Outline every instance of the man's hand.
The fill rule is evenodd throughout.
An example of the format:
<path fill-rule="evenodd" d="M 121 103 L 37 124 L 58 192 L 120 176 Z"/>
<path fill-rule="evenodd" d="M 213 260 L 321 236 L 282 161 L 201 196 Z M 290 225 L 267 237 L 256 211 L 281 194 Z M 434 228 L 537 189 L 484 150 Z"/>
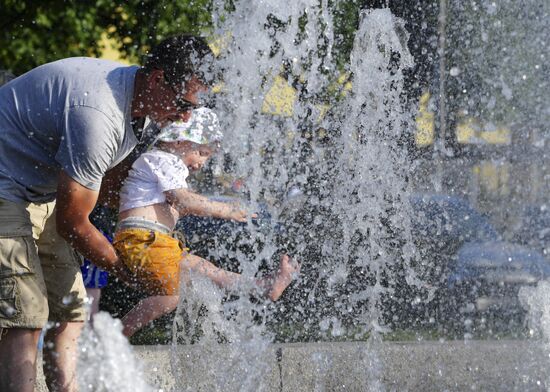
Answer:
<path fill-rule="evenodd" d="M 81 185 L 62 171 L 59 177 L 56 206 L 56 221 L 58 233 L 86 258 L 90 260 L 99 267 L 126 281 L 129 277 L 129 272 L 118 257 L 115 250 L 106 238 L 89 222 L 89 216 L 96 203 L 98 196 L 98 192 L 89 189 Z"/>

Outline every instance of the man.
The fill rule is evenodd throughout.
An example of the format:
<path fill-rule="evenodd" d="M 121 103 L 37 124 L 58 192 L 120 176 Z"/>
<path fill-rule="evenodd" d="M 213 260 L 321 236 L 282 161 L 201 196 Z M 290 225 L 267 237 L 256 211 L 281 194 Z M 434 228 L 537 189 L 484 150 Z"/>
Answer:
<path fill-rule="evenodd" d="M 47 384 L 51 391 L 73 391 L 78 388 L 75 373 L 76 342 L 85 318 L 84 300 L 85 292 L 76 255 L 69 245 L 98 266 L 123 280 L 127 280 L 127 272 L 110 243 L 89 221 L 89 215 L 97 201 L 103 176 L 125 158 L 139 142 L 145 117 L 162 126 L 177 119 L 186 120 L 198 103 L 200 93 L 206 91 L 209 80 L 203 68 L 212 61 L 211 52 L 202 37 L 178 36 L 166 40 L 153 50 L 142 68 L 92 58 L 70 58 L 43 65 L 13 80 L 0 88 L 0 388 L 2 392 L 19 391 L 33 391 L 36 374 L 37 344 L 41 330 L 49 319 L 54 325 L 45 336 L 44 369 Z M 128 160 L 119 167 L 117 179 L 128 165 Z"/>

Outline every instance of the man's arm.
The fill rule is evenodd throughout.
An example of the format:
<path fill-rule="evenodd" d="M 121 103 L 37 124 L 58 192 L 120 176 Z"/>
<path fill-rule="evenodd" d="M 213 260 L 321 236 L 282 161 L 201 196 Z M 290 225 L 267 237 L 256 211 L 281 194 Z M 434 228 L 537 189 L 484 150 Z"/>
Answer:
<path fill-rule="evenodd" d="M 224 219 L 231 219 L 240 222 L 246 222 L 250 215 L 236 204 L 212 201 L 205 197 L 185 189 L 178 189 L 165 192 L 168 202 L 172 204 L 178 211 L 182 215 L 189 215 L 206 216 Z"/>
<path fill-rule="evenodd" d="M 90 214 L 96 203 L 98 196 L 98 192 L 89 189 L 81 185 L 62 171 L 59 177 L 56 206 L 56 220 L 58 233 L 86 258 L 90 260 L 99 267 L 127 281 L 126 268 L 107 239 L 93 226 L 89 219 Z"/>
<path fill-rule="evenodd" d="M 99 193 L 97 202 L 100 204 L 118 210 L 120 197 L 120 190 L 135 159 L 135 155 L 131 154 L 112 169 L 108 170 L 102 180 L 101 188 Z"/>
<path fill-rule="evenodd" d="M 147 151 L 148 147 L 154 142 L 159 131 L 154 122 L 150 122 L 145 129 L 142 129 L 140 133 L 135 135 L 141 140 L 125 159 L 113 168 L 106 172 L 102 180 L 101 188 L 99 193 L 98 204 L 110 207 L 118 210 L 120 197 L 120 190 L 127 177 L 132 165 L 135 161 L 143 152 Z M 145 118 L 138 122 L 143 126 Z"/>

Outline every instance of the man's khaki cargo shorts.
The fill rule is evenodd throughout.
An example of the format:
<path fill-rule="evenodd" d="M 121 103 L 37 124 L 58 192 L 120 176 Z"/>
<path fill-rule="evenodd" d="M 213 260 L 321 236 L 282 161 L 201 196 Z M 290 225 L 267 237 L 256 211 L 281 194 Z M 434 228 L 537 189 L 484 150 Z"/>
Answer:
<path fill-rule="evenodd" d="M 32 203 L 16 203 L 0 198 L 0 337 L 2 328 L 20 328 L 39 329 L 44 327 L 48 320 L 53 322 L 84 321 L 86 316 L 85 302 L 86 294 L 80 269 L 80 256 L 57 234 L 55 222 L 54 202 L 40 204 Z"/>

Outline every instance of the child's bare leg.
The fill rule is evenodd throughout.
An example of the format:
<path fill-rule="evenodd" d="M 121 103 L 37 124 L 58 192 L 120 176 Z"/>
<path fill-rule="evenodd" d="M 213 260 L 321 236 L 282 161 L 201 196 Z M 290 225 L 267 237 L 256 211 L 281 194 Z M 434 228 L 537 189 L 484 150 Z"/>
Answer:
<path fill-rule="evenodd" d="M 142 300 L 122 318 L 123 328 L 123 334 L 128 337 L 130 337 L 136 332 L 152 321 L 172 311 L 177 307 L 179 296 L 152 296 Z"/>
<path fill-rule="evenodd" d="M 281 257 L 279 268 L 276 275 L 275 275 L 270 289 L 267 296 L 273 301 L 278 300 L 284 291 L 292 281 L 295 275 L 299 273 L 300 269 L 300 265 L 296 262 L 291 259 L 288 255 L 284 254 Z"/>
<path fill-rule="evenodd" d="M 94 315 L 98 313 L 99 309 L 99 303 L 101 295 L 101 289 L 99 288 L 86 288 L 86 291 L 88 299 L 91 303 L 91 304 L 89 312 L 89 319 L 92 324 Z"/>
<path fill-rule="evenodd" d="M 234 287 L 238 282 L 241 276 L 240 274 L 227 271 L 217 267 L 209 261 L 195 255 L 187 254 L 181 262 L 181 271 L 191 271 L 200 275 L 202 275 L 208 278 L 221 288 L 230 289 Z"/>
<path fill-rule="evenodd" d="M 230 272 L 217 267 L 210 262 L 195 255 L 187 254 L 181 262 L 181 270 L 186 277 L 186 271 L 192 271 L 208 278 L 221 288 L 230 289 L 235 287 L 241 277 L 241 274 Z M 256 281 L 257 285 L 262 288 L 267 297 L 274 301 L 278 299 L 293 279 L 294 274 L 298 274 L 301 267 L 286 254 L 281 257 L 280 265 L 276 275 L 269 279 L 260 279 Z"/>
<path fill-rule="evenodd" d="M 173 310 L 177 307 L 179 296 L 152 296 L 142 300 L 122 318 L 123 327 L 123 334 L 128 337 L 132 336 L 136 332 L 152 321 Z M 230 272 L 217 267 L 210 262 L 197 256 L 188 254 L 184 258 L 181 262 L 181 269 L 184 279 L 188 279 L 187 271 L 192 271 L 208 278 L 221 288 L 230 289 L 235 286 L 241 275 L 237 273 Z"/>

